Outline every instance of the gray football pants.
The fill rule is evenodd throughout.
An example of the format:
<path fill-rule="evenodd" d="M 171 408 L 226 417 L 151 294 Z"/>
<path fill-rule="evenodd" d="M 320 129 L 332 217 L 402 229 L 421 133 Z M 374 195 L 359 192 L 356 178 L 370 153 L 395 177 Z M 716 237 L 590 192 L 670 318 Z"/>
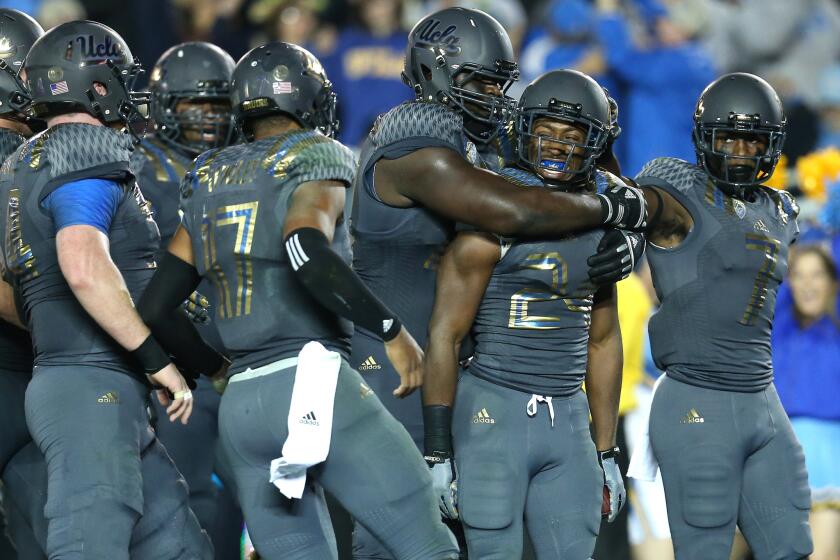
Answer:
<path fill-rule="evenodd" d="M 453 441 L 458 483 L 458 509 L 464 528 L 470 558 L 481 560 L 509 560 L 522 558 L 523 532 L 526 527 L 538 560 L 588 560 L 593 552 L 600 525 L 604 478 L 590 434 L 588 402 L 582 390 L 571 396 L 553 398 L 554 422 L 552 426 L 547 403 L 538 404 L 535 416 L 529 416 L 525 410 L 532 395 L 496 385 L 469 374 L 468 370 L 460 376 L 453 418 Z"/>
<path fill-rule="evenodd" d="M 189 491 L 189 504 L 203 529 L 210 531 L 215 525 L 219 495 L 219 489 L 213 480 L 218 429 L 217 421 L 220 396 L 205 375 L 197 379 L 197 386 L 193 393 L 195 400 L 193 410 L 188 424 L 184 425 L 179 422 L 170 422 L 163 407 L 156 398 L 152 398 L 156 419 L 154 428 L 159 440 L 164 446 L 187 483 Z"/>
<path fill-rule="evenodd" d="M 729 556 L 737 523 L 757 560 L 800 560 L 812 552 L 812 541 L 809 525 L 810 493 L 803 453 L 772 384 L 761 392 L 747 393 L 713 390 L 686 384 L 668 377 L 662 381 L 654 396 L 650 418 L 650 435 L 653 451 L 659 463 L 666 496 L 669 523 L 677 560 L 727 560 Z"/>
<path fill-rule="evenodd" d="M 309 469 L 307 488 L 301 500 L 288 500 L 269 481 L 270 462 L 281 455 L 288 432 L 287 425 L 297 360 L 292 359 L 259 369 L 263 375 L 246 378 L 241 374 L 232 378 L 223 396 L 219 414 L 220 439 L 225 461 L 232 468 L 240 502 L 252 540 L 261 557 L 267 560 L 336 560 L 337 556 L 335 540 L 321 488 L 327 490 L 399 560 L 446 560 L 458 558 L 458 550 L 453 537 L 441 521 L 431 486 L 431 477 L 423 459 L 404 428 L 386 411 L 375 394 L 364 387 L 362 377 L 345 362 L 341 365 L 334 403 L 334 414 L 329 455 L 325 462 Z"/>
<path fill-rule="evenodd" d="M 168 560 L 207 560 L 213 557 L 212 546 L 189 507 L 186 484 L 150 427 L 147 414 L 148 391 L 141 383 L 124 374 L 87 365 L 37 367 L 26 393 L 26 417 L 30 432 L 45 458 L 48 484 L 47 502 L 43 512 L 48 522 L 47 550 L 50 560 L 124 560 L 131 559 Z"/>
<path fill-rule="evenodd" d="M 399 376 L 387 357 L 382 341 L 371 337 L 357 331 L 353 337 L 351 364 L 362 376 L 365 382 L 376 394 L 387 411 L 405 427 L 417 447 L 422 450 L 423 440 L 423 428 L 421 394 L 419 390 L 402 399 L 395 397 L 392 392 L 399 384 Z M 353 538 L 353 560 L 394 560 L 383 545 L 360 523 L 354 521 Z"/>
<path fill-rule="evenodd" d="M 27 512 L 42 507 L 45 498 L 46 480 L 36 472 L 29 472 L 28 465 L 31 461 L 43 462 L 37 449 L 32 442 L 26 423 L 24 402 L 26 389 L 32 374 L 0 369 L 0 475 L 2 475 L 4 490 L 4 510 L 9 535 L 17 551 L 19 558 L 27 560 L 44 558 L 42 547 L 37 544 L 33 531 L 38 528 L 30 527 Z"/>

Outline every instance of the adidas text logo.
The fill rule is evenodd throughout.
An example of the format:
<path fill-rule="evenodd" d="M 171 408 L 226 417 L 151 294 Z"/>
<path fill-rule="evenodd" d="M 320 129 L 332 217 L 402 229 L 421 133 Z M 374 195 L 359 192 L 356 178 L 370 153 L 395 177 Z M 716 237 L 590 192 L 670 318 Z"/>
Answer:
<path fill-rule="evenodd" d="M 495 424 L 495 420 L 489 414 L 486 408 L 483 408 L 473 416 L 473 423 Z"/>
<path fill-rule="evenodd" d="M 98 403 L 107 404 L 118 404 L 119 402 L 118 393 L 109 391 L 98 398 L 97 401 Z"/>
<path fill-rule="evenodd" d="M 755 222 L 754 226 L 754 230 L 763 232 L 768 233 L 770 232 L 761 219 L 760 219 Z"/>
<path fill-rule="evenodd" d="M 363 383 L 361 384 L 360 385 L 360 395 L 362 399 L 364 399 L 374 394 L 373 390 L 369 387 Z"/>
<path fill-rule="evenodd" d="M 380 370 L 382 366 L 377 363 L 372 356 L 369 356 L 359 367 L 358 369 L 367 371 L 368 370 Z"/>
<path fill-rule="evenodd" d="M 695 410 L 697 409 L 692 408 L 681 421 L 681 423 L 686 424 L 691 424 L 704 423 L 705 419 Z"/>
<path fill-rule="evenodd" d="M 302 417 L 299 421 L 299 423 L 309 425 L 318 426 L 319 424 L 313 412 L 309 412 L 309 413 Z"/>

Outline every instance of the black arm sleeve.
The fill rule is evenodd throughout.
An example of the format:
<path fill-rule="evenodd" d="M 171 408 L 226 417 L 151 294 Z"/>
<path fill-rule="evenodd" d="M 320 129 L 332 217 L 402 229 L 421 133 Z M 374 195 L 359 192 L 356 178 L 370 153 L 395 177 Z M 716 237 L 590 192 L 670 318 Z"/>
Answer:
<path fill-rule="evenodd" d="M 137 306 L 140 316 L 166 351 L 173 356 L 178 366 L 195 373 L 213 374 L 221 367 L 225 358 L 203 340 L 192 322 L 182 310 L 181 304 L 195 289 L 199 284 L 201 279 L 195 268 L 167 251 L 161 260 L 159 268 L 149 283 Z"/>
<path fill-rule="evenodd" d="M 355 273 L 330 247 L 327 238 L 320 230 L 313 228 L 300 228 L 290 233 L 284 241 L 288 257 L 297 277 L 314 299 L 329 310 L 382 337 L 383 341 L 389 341 L 399 333 L 401 325 L 398 319 L 367 287 Z"/>

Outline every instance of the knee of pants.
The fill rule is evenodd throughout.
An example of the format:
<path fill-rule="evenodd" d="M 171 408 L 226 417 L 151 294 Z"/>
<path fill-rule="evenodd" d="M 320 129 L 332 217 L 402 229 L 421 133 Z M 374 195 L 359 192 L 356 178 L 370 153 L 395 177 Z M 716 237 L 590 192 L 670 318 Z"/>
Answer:
<path fill-rule="evenodd" d="M 357 522 L 354 525 L 352 535 L 352 556 L 354 560 L 393 560 L 393 557 L 377 539 L 362 525 Z"/>
<path fill-rule="evenodd" d="M 684 521 L 695 528 L 714 528 L 726 526 L 732 522 L 737 514 L 737 509 L 739 490 L 739 474 L 734 466 L 727 458 L 729 451 L 722 446 L 712 445 L 702 445 L 693 448 L 684 453 L 679 462 L 682 505 L 681 511 Z"/>
<path fill-rule="evenodd" d="M 486 460 L 477 460 L 473 457 L 456 463 L 458 486 L 458 508 L 462 522 L 467 526 L 479 529 L 496 530 L 506 528 L 512 524 L 516 516 L 522 517 L 525 497 L 516 495 L 522 491 L 512 468 L 500 458 L 486 458 Z"/>

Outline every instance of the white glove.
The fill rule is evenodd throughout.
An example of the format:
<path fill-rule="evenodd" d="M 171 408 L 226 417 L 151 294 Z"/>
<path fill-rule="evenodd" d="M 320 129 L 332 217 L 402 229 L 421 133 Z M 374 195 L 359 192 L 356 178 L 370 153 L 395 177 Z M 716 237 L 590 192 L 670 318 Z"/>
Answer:
<path fill-rule="evenodd" d="M 458 520 L 457 501 L 457 482 L 454 478 L 454 465 L 451 459 L 448 458 L 441 461 L 429 462 L 431 468 L 431 472 L 434 492 L 438 499 L 439 508 L 442 515 L 446 518 L 454 520 Z"/>
<path fill-rule="evenodd" d="M 618 449 L 599 452 L 599 461 L 604 473 L 605 487 L 609 495 L 609 511 L 605 512 L 602 508 L 602 513 L 606 513 L 608 522 L 613 522 L 620 512 L 626 501 L 626 491 L 621 473 L 615 459 Z"/>

